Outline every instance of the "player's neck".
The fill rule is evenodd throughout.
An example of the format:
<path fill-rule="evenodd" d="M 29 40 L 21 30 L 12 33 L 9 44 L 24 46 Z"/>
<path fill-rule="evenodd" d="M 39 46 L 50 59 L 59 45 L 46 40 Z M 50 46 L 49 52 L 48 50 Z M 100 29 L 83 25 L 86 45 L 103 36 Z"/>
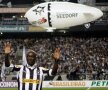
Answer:
<path fill-rule="evenodd" d="M 28 68 L 33 69 L 37 67 L 37 66 L 36 62 L 35 64 L 31 66 L 28 64 L 27 65 Z"/>

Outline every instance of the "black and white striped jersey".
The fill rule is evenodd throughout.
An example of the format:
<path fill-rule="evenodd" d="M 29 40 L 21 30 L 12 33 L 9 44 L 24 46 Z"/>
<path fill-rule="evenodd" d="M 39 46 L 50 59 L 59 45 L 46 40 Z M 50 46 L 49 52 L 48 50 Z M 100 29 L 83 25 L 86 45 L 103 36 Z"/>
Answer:
<path fill-rule="evenodd" d="M 44 76 L 49 75 L 47 76 L 51 76 L 52 69 L 48 70 L 50 69 L 46 69 L 42 67 L 36 67 L 32 68 L 32 69 L 26 66 L 22 66 L 20 69 L 19 73 L 18 74 L 18 90 L 42 90 L 42 84 L 44 77 Z"/>
<path fill-rule="evenodd" d="M 6 69 L 10 72 L 14 71 L 18 71 L 18 76 L 17 74 L 18 82 L 18 90 L 42 90 L 42 83 L 44 79 L 45 76 L 52 76 L 51 72 L 52 74 L 52 69 L 48 69 L 41 67 L 36 67 L 36 65 L 35 65 L 31 67 L 27 65 L 23 66 L 25 65 L 12 65 L 14 66 L 11 65 L 10 67 L 6 67 Z M 11 69 L 8 69 L 9 68 Z"/>

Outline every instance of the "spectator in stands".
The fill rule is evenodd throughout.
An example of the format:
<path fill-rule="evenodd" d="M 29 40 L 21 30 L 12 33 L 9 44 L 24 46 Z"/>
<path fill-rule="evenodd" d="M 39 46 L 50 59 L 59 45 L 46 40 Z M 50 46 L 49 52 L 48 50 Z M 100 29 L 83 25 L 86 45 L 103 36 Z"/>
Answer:
<path fill-rule="evenodd" d="M 37 58 L 38 58 L 39 66 L 43 65 L 44 66 L 48 68 L 50 68 L 51 67 L 53 62 L 51 60 L 51 54 L 54 48 L 57 46 L 61 48 L 61 55 L 60 60 L 58 73 L 66 74 L 70 75 L 70 71 L 76 67 L 76 65 L 79 65 L 79 70 L 77 74 L 80 74 L 76 76 L 80 77 L 78 78 L 81 79 L 107 79 L 108 77 L 107 75 L 108 71 L 108 54 L 107 56 L 108 50 L 107 51 L 108 45 L 108 39 L 107 37 L 99 38 L 93 37 L 89 38 L 85 38 L 67 37 L 54 37 L 52 38 L 37 38 L 29 39 L 31 38 L 23 39 L 8 39 L 10 42 L 15 43 L 11 45 L 15 47 L 13 49 L 14 55 L 13 53 L 15 59 L 14 59 L 16 63 L 20 62 L 21 64 L 21 57 L 22 57 L 20 53 L 22 52 L 22 47 L 25 46 L 28 48 L 34 49 L 38 53 Z M 0 47 L 2 51 L 3 49 L 3 43 L 4 43 L 8 40 L 6 39 L 1 39 L 0 42 L 1 40 Z M 2 59 L 3 58 L 3 54 L 1 52 L 1 57 Z M 102 71 L 104 73 L 99 73 Z M 48 62 L 47 64 L 45 63 Z M 105 77 L 102 77 L 103 76 Z"/>

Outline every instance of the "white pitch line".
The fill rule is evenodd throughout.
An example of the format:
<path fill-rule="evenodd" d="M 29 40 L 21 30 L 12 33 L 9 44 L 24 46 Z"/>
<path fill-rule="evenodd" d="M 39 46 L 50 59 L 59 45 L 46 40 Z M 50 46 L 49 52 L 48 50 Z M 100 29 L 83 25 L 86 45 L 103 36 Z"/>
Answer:
<path fill-rule="evenodd" d="M 90 90 L 91 88 L 92 87 L 88 87 L 87 90 Z"/>

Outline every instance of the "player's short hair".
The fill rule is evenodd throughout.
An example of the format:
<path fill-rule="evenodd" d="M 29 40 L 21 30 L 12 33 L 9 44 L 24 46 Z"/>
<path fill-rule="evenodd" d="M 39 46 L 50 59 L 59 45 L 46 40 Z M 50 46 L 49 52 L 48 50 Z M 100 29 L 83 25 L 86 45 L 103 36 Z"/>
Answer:
<path fill-rule="evenodd" d="M 27 49 L 26 55 L 29 53 L 34 53 L 36 56 L 36 52 L 34 50 L 30 49 L 28 51 Z"/>

